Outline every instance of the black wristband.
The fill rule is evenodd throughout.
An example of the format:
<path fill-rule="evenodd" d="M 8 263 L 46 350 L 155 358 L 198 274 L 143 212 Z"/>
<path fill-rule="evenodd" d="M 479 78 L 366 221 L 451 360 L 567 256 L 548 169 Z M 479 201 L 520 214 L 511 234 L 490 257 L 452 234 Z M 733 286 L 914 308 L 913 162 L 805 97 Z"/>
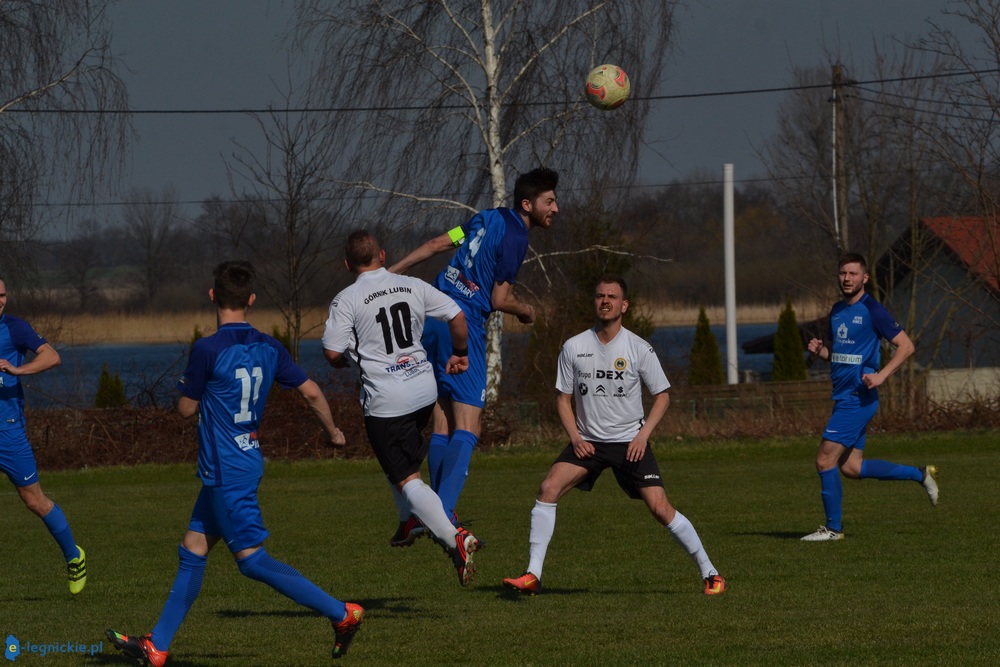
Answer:
<path fill-rule="evenodd" d="M 453 348 L 452 353 L 454 356 L 463 357 L 468 357 L 468 350 L 467 346 L 462 348 Z"/>

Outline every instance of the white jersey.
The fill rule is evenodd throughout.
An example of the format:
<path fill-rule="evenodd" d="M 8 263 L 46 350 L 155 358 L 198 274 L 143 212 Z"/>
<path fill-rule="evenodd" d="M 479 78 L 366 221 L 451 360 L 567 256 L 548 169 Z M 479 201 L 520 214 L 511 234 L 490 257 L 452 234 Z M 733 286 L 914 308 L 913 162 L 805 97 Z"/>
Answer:
<path fill-rule="evenodd" d="M 461 310 L 453 300 L 424 281 L 411 277 L 392 274 L 385 267 L 359 274 L 354 284 L 341 291 L 332 301 L 322 340 L 324 349 L 342 353 L 347 351 L 359 366 L 362 380 L 361 401 L 365 416 L 388 417 L 402 416 L 432 404 L 437 398 L 437 387 L 432 367 L 421 344 L 421 338 L 426 316 L 451 321 Z"/>
<path fill-rule="evenodd" d="M 670 386 L 654 350 L 649 343 L 623 327 L 606 346 L 598 338 L 594 328 L 566 340 L 559 355 L 556 389 L 563 394 L 572 394 L 574 398 L 577 429 L 585 440 L 593 442 L 629 442 L 637 435 L 644 422 L 642 398 L 642 383 L 652 395 L 668 390 Z"/>

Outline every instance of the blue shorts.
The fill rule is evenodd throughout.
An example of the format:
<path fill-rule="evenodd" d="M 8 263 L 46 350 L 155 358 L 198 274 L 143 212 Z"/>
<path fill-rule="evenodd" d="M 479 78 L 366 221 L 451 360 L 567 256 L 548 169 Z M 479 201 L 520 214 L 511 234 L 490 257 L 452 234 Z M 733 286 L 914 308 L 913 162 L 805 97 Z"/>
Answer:
<path fill-rule="evenodd" d="M 28 486 L 39 482 L 36 462 L 24 428 L 14 428 L 0 431 L 0 468 L 17 488 Z"/>
<path fill-rule="evenodd" d="M 264 527 L 257 497 L 258 480 L 243 484 L 228 486 L 213 486 L 203 485 L 193 509 L 188 529 L 209 536 L 221 537 L 229 550 L 233 553 L 262 544 L 269 534 Z"/>
<path fill-rule="evenodd" d="M 839 407 L 836 403 L 830 419 L 822 435 L 823 439 L 835 442 L 849 448 L 864 450 L 866 430 L 868 424 L 876 414 L 878 406 L 878 401 L 873 401 L 863 405 L 852 405 L 848 407 Z"/>
<path fill-rule="evenodd" d="M 469 368 L 465 373 L 449 375 L 445 371 L 447 362 L 452 353 L 452 345 L 448 324 L 435 318 L 429 318 L 425 323 L 422 339 L 422 343 L 432 363 L 438 386 L 439 397 L 481 408 L 485 405 L 486 380 L 485 330 L 470 324 L 468 334 Z"/>

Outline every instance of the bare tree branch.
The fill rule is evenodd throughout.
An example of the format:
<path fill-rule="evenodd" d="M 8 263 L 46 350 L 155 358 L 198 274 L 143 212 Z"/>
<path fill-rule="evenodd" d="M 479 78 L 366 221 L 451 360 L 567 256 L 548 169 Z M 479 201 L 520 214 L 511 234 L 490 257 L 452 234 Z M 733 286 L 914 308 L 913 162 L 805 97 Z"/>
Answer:
<path fill-rule="evenodd" d="M 51 194 L 70 200 L 95 192 L 98 188 L 114 182 L 122 165 L 131 129 L 126 91 L 111 50 L 110 30 L 106 16 L 108 0 L 67 0 L 60 2 L 36 2 L 25 0 L 6 0 L 0 3 L 0 194 L 0 235 L 7 241 L 28 241 L 51 216 L 37 205 Z M 10 270 L 16 259 L 9 243 L 0 244 L 0 260 Z M 109 113 L 78 114 L 74 111 L 97 108 Z M 43 110 L 68 113 L 39 113 Z"/>
<path fill-rule="evenodd" d="M 542 3 L 523 0 L 343 0 L 334 9 L 324 0 L 299 0 L 293 41 L 304 53 L 320 55 L 313 86 L 329 108 L 348 104 L 371 111 L 332 118 L 330 129 L 342 144 L 344 180 L 384 196 L 365 205 L 365 214 L 396 230 L 408 225 L 436 234 L 464 221 L 457 217 L 442 224 L 437 209 L 442 205 L 466 211 L 509 204 L 509 185 L 517 174 L 543 164 L 558 169 L 572 199 L 574 183 L 629 183 L 635 174 L 649 102 L 637 98 L 609 115 L 582 103 L 586 72 L 600 62 L 619 61 L 652 96 L 669 51 L 675 1 L 649 3 L 642 0 L 589 0 L 578 3 Z M 499 376 L 499 329 L 491 328 L 489 345 L 490 393 L 494 396 Z M 417 102 L 416 108 L 401 110 L 392 104 L 401 95 Z M 360 85 L 344 85 L 344 81 L 364 82 Z M 461 198 L 467 206 L 453 206 Z"/>

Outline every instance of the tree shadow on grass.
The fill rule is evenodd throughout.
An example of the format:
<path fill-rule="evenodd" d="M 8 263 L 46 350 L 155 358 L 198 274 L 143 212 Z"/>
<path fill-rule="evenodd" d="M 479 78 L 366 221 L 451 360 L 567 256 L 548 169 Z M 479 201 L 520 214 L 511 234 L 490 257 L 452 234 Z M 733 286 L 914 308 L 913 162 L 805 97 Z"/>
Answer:
<path fill-rule="evenodd" d="M 200 653 L 188 657 L 192 659 L 177 658 L 172 654 L 169 659 L 169 667 L 202 667 L 207 660 L 239 659 L 239 656 L 230 651 L 224 653 Z M 89 665 L 136 665 L 136 660 L 127 657 L 122 653 L 110 654 L 105 653 L 86 656 L 84 664 Z M 243 655 L 248 665 L 259 659 L 259 655 Z"/>
<path fill-rule="evenodd" d="M 216 616 L 225 619 L 260 618 L 267 617 L 300 619 L 301 618 L 322 618 L 318 613 L 306 608 L 298 609 L 271 609 L 259 610 L 237 609 L 224 609 L 214 612 Z M 363 599 L 355 601 L 367 611 L 381 610 L 394 615 L 401 613 L 409 615 L 426 614 L 413 604 L 413 598 L 400 598 L 398 599 Z M 170 667 L 196 667 L 210 660 L 239 660 L 240 656 L 227 649 L 225 653 L 189 653 L 185 659 L 171 655 L 169 662 Z M 135 665 L 136 661 L 127 657 L 109 645 L 105 649 L 113 652 L 86 656 L 85 665 Z M 252 664 L 260 659 L 260 655 L 244 655 L 245 664 Z"/>
<path fill-rule="evenodd" d="M 756 531 L 754 532 L 744 532 L 736 533 L 737 536 L 766 537 L 774 539 L 793 540 L 798 540 L 807 533 L 803 532 L 777 531 Z"/>
<path fill-rule="evenodd" d="M 534 596 L 507 588 L 501 585 L 496 585 L 492 586 L 483 586 L 477 587 L 477 590 L 485 592 L 491 592 L 499 599 L 514 602 L 526 601 L 534 597 L 540 597 L 563 596 L 587 594 L 594 592 L 592 589 L 586 588 L 552 587 L 545 587 L 543 591 Z M 621 590 L 616 592 L 620 594 Z"/>
<path fill-rule="evenodd" d="M 315 611 L 303 607 L 296 609 L 224 609 L 214 612 L 218 617 L 229 619 L 264 617 L 307 618 L 320 618 L 321 616 Z M 343 601 L 357 603 L 362 606 L 366 614 L 375 610 L 384 610 L 392 612 L 412 612 L 420 611 L 413 606 L 412 602 L 413 598 L 389 599 L 382 598 L 378 599 L 352 599 Z"/>

